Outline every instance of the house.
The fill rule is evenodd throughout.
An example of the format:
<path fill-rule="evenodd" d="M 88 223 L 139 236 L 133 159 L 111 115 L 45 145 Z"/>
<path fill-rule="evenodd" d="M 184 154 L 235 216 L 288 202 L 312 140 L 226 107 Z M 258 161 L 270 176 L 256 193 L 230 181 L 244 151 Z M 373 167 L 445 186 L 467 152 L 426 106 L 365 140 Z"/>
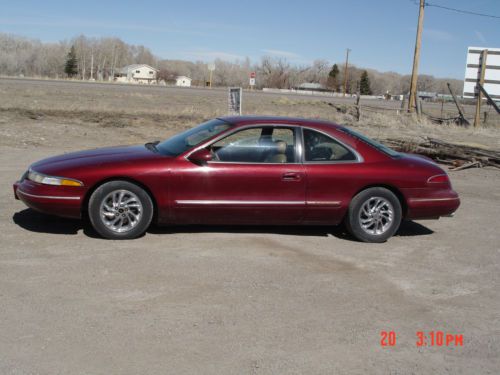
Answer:
<path fill-rule="evenodd" d="M 190 87 L 191 85 L 192 79 L 186 76 L 178 76 L 176 79 L 176 86 L 186 87 Z"/>
<path fill-rule="evenodd" d="M 117 82 L 133 83 L 150 84 L 157 83 L 157 76 L 158 70 L 148 65 L 144 64 L 133 64 L 124 67 L 118 71 L 115 75 L 114 80 Z"/>

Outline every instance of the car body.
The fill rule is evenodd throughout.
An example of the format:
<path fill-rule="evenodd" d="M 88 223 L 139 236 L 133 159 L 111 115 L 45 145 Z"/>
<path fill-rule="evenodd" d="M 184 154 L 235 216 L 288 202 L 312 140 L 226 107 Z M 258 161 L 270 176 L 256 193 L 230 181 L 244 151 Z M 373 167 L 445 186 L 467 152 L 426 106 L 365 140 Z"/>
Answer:
<path fill-rule="evenodd" d="M 144 232 L 152 219 L 161 225 L 190 224 L 336 225 L 346 220 L 353 209 L 353 199 L 371 188 L 373 199 L 378 197 L 377 188 L 388 205 L 379 213 L 398 222 L 391 226 L 391 235 L 396 231 L 401 219 L 429 219 L 453 214 L 460 204 L 459 196 L 452 188 L 446 172 L 428 158 L 395 152 L 345 127 L 321 120 L 279 117 L 236 116 L 215 119 L 160 143 L 149 143 L 145 145 L 105 148 L 71 153 L 42 160 L 33 164 L 14 186 L 14 195 L 32 209 L 59 216 L 80 219 L 86 212 L 99 233 L 108 238 L 133 238 Z M 131 230 L 135 219 L 117 211 L 122 206 L 114 192 L 132 192 L 125 199 L 137 198 L 141 207 L 141 220 L 150 220 L 141 232 Z M 365 206 L 347 226 L 371 219 L 376 213 L 375 200 L 372 205 Z M 106 231 L 112 227 L 107 218 L 122 215 L 130 228 Z M 366 239 L 354 232 L 355 237 L 368 242 L 381 242 L 387 239 L 381 228 Z M 110 182 L 115 184 L 106 202 L 99 205 L 93 201 L 104 198 L 99 189 Z M 136 186 L 138 190 L 121 188 L 118 182 Z M 145 193 L 148 209 L 140 198 L 141 191 Z M 90 212 L 93 204 L 101 210 L 100 214 Z M 99 229 L 99 214 L 105 225 Z"/>

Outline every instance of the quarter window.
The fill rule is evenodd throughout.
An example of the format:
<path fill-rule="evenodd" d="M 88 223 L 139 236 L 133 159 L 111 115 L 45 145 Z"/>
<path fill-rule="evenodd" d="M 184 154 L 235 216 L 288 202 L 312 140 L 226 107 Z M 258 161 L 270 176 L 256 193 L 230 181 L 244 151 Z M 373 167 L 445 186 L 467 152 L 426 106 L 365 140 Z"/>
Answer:
<path fill-rule="evenodd" d="M 256 127 L 242 130 L 238 132 L 234 133 L 212 145 L 211 150 L 214 156 L 214 161 L 229 162 L 264 163 L 295 163 L 295 137 L 293 129 L 287 128 L 261 127 Z"/>
<path fill-rule="evenodd" d="M 353 152 L 332 138 L 321 133 L 308 129 L 304 129 L 303 133 L 304 135 L 304 142 L 305 162 L 317 162 L 340 161 L 355 161 L 356 157 Z"/>

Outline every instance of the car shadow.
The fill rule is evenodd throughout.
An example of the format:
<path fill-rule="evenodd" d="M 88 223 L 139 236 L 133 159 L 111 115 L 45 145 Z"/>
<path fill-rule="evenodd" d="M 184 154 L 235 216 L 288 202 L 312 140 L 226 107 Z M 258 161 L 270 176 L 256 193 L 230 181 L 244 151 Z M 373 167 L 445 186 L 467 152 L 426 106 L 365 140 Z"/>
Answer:
<path fill-rule="evenodd" d="M 238 225 L 186 225 L 162 226 L 152 225 L 147 232 L 153 234 L 201 233 L 223 233 L 246 234 L 276 234 L 301 236 L 324 237 L 332 236 L 341 239 L 352 241 L 356 241 L 347 231 L 344 225 L 334 226 L 272 226 L 254 225 L 250 226 Z M 75 235 L 82 230 L 85 235 L 92 238 L 101 238 L 92 227 L 88 219 L 83 220 L 62 218 L 41 213 L 28 208 L 14 214 L 12 218 L 14 223 L 26 230 L 33 232 L 66 235 Z M 411 221 L 403 221 L 396 235 L 404 237 L 430 235 L 435 232 L 419 223 Z"/>
<path fill-rule="evenodd" d="M 412 221 L 402 221 L 400 226 L 398 230 L 395 235 L 396 236 L 406 237 L 417 236 L 422 236 L 429 235 L 434 233 L 434 231 L 423 225 L 419 223 Z"/>
<path fill-rule="evenodd" d="M 223 233 L 246 234 L 271 234 L 288 235 L 305 236 L 322 237 L 333 236 L 339 238 L 349 239 L 351 237 L 343 226 L 303 226 L 267 225 L 203 225 L 171 225 L 169 226 L 152 226 L 148 229 L 148 233 L 157 234 L 195 233 Z"/>
<path fill-rule="evenodd" d="M 29 208 L 27 208 L 14 214 L 12 218 L 14 223 L 27 230 L 32 232 L 68 235 L 76 235 L 81 230 L 83 230 L 84 234 L 92 238 L 101 238 L 93 228 L 88 220 L 73 219 L 63 218 L 42 213 Z"/>
<path fill-rule="evenodd" d="M 276 226 L 270 225 L 267 226 L 257 225 L 179 225 L 160 227 L 162 226 L 152 226 L 148 229 L 148 233 L 159 234 L 194 233 L 224 233 L 247 234 L 274 234 L 304 236 L 325 237 L 332 236 L 341 239 L 353 241 L 358 241 L 352 237 L 343 224 L 336 226 L 284 226 L 280 225 Z M 435 232 L 418 222 L 409 221 L 403 221 L 395 236 L 405 237 L 429 235 Z"/>

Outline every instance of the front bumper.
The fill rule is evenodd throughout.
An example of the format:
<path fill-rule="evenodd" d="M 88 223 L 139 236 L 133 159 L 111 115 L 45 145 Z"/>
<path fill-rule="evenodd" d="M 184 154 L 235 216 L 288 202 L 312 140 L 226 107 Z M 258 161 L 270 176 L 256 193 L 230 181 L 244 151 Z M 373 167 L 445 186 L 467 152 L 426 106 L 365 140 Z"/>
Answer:
<path fill-rule="evenodd" d="M 14 194 L 15 198 L 21 201 L 34 210 L 53 215 L 71 218 L 80 218 L 82 204 L 86 191 L 84 187 L 59 186 L 39 184 L 26 179 L 15 182 L 13 186 Z"/>

